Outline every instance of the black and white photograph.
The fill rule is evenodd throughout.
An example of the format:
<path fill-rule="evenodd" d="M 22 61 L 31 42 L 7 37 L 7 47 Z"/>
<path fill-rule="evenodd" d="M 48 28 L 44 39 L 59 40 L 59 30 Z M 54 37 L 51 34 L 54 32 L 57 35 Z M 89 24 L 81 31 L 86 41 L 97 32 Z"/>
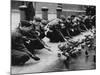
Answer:
<path fill-rule="evenodd" d="M 27 1 L 11 0 L 11 10 L 10 14 L 11 26 L 10 24 L 11 30 L 11 66 L 11 74 L 27 74 L 44 73 L 55 72 L 74 71 L 91 70 L 95 70 L 96 68 L 96 5 L 75 4 L 61 3 L 48 2 L 32 1 Z"/>

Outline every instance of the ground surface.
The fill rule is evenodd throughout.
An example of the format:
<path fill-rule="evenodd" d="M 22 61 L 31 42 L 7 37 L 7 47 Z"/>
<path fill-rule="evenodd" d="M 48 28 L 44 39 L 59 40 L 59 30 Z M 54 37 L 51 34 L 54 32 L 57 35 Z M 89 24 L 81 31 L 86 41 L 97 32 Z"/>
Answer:
<path fill-rule="evenodd" d="M 50 46 L 51 46 L 52 52 L 50 52 L 45 49 L 39 50 L 37 53 L 37 55 L 42 59 L 39 61 L 35 61 L 32 59 L 31 59 L 27 62 L 26 63 L 24 66 L 12 66 L 11 69 L 12 74 L 25 73 L 31 73 L 44 72 L 59 71 L 67 70 L 65 71 L 72 70 L 84 70 L 91 69 L 95 69 L 95 63 L 93 61 L 93 55 L 95 54 L 94 51 L 90 51 L 89 53 L 89 57 L 86 57 L 84 53 L 84 51 L 82 51 L 82 54 L 76 58 L 71 60 L 71 63 L 69 64 L 69 68 L 65 66 L 64 61 L 64 60 L 67 58 L 63 56 L 59 57 L 58 57 L 57 53 L 58 55 L 58 47 L 57 47 L 59 43 L 51 43 L 47 41 L 50 41 L 46 38 L 44 38 L 46 43 Z M 86 32 L 82 34 L 73 38 L 73 40 L 81 39 L 84 38 L 84 35 L 92 34 L 90 32 Z"/>

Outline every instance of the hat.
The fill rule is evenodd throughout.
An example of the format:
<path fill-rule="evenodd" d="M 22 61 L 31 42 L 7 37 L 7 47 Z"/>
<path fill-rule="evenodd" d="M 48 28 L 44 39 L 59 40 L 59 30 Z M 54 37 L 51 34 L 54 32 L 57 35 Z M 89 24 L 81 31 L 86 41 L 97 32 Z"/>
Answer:
<path fill-rule="evenodd" d="M 71 17 L 75 17 L 75 15 L 71 15 Z"/>
<path fill-rule="evenodd" d="M 30 22 L 25 20 L 24 20 L 20 21 L 21 28 L 22 27 L 27 27 L 31 26 Z"/>
<path fill-rule="evenodd" d="M 66 20 L 65 16 L 63 15 L 61 15 L 60 19 L 64 20 L 62 21 Z"/>
<path fill-rule="evenodd" d="M 42 20 L 41 23 L 45 25 L 49 22 L 46 20 Z"/>
<path fill-rule="evenodd" d="M 39 17 L 34 17 L 34 20 L 38 21 L 36 22 L 41 22 L 41 18 Z"/>

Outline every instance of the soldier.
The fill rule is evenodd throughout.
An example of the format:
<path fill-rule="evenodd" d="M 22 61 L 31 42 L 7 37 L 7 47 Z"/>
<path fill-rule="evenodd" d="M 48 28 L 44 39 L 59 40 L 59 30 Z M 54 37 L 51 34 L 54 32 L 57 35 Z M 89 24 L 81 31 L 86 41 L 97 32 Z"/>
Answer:
<path fill-rule="evenodd" d="M 84 22 L 85 15 L 80 15 L 78 16 L 80 20 L 79 21 L 79 30 L 82 32 L 86 31 L 87 30 L 88 30 L 85 25 Z"/>
<path fill-rule="evenodd" d="M 92 29 L 92 22 L 91 15 L 89 15 L 84 18 L 84 23 L 87 29 Z"/>
<path fill-rule="evenodd" d="M 47 25 L 49 21 L 47 20 L 43 20 L 45 19 L 41 20 L 41 27 L 44 29 L 46 25 Z"/>
<path fill-rule="evenodd" d="M 76 20 L 76 16 L 75 15 L 71 15 L 70 17 L 70 21 L 69 25 L 70 25 L 69 29 L 68 29 L 70 36 L 76 36 L 77 26 Z"/>
<path fill-rule="evenodd" d="M 61 15 L 59 25 L 60 23 L 61 29 L 60 30 L 65 37 L 68 36 L 66 37 L 70 37 L 67 31 L 68 30 L 68 26 L 69 26 L 67 21 L 65 17 L 66 16 Z"/>
<path fill-rule="evenodd" d="M 32 35 L 32 36 L 36 39 L 32 41 L 31 39 L 31 42 L 29 44 L 29 49 L 31 50 L 38 49 L 47 48 L 47 46 L 43 40 L 41 40 L 45 37 L 45 33 L 44 30 L 41 25 L 41 18 L 37 17 L 35 17 L 32 24 L 33 25 L 33 29 L 35 29 L 31 31 Z"/>
<path fill-rule="evenodd" d="M 34 60 L 38 61 L 36 60 L 40 60 L 40 58 L 30 52 L 26 47 L 24 43 L 25 43 L 25 40 L 23 39 L 27 39 L 26 36 L 28 36 L 27 32 L 29 32 L 32 28 L 30 23 L 26 21 L 21 21 L 21 22 L 18 28 L 14 29 L 16 30 L 12 32 L 11 35 L 11 64 L 14 65 L 24 65 L 26 61 L 27 62 L 30 58 L 31 56 Z"/>
<path fill-rule="evenodd" d="M 93 27 L 96 28 L 96 15 L 95 15 L 91 17 L 92 21 Z"/>
<path fill-rule="evenodd" d="M 72 37 L 70 33 L 72 31 L 70 30 L 72 26 L 71 16 L 68 16 L 66 22 L 67 20 L 67 32 L 69 37 L 71 38 Z"/>
<path fill-rule="evenodd" d="M 50 39 L 50 42 L 57 42 L 62 41 L 60 42 L 64 41 L 64 40 L 60 33 L 59 32 L 60 28 L 61 30 L 61 25 L 59 24 L 60 20 L 61 19 L 56 18 L 58 19 L 55 19 L 48 23 L 47 28 L 47 32 L 46 36 Z"/>
<path fill-rule="evenodd" d="M 40 39 L 43 39 L 45 37 L 44 26 L 43 26 L 43 23 L 42 24 L 43 20 L 39 17 L 35 17 L 33 21 L 33 25 L 35 27 L 35 30 L 37 32 Z M 41 22 L 42 21 L 42 22 Z"/>

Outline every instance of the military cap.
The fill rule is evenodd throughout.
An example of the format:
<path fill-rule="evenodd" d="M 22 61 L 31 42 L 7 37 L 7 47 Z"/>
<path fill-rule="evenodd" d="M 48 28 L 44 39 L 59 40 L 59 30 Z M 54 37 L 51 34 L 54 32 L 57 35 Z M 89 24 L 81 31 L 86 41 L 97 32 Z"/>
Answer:
<path fill-rule="evenodd" d="M 61 18 L 64 22 L 66 19 L 64 15 L 63 15 L 61 15 L 60 20 Z"/>
<path fill-rule="evenodd" d="M 42 20 L 41 23 L 45 25 L 49 22 L 46 20 Z"/>
<path fill-rule="evenodd" d="M 71 15 L 71 17 L 75 17 L 75 15 Z"/>
<path fill-rule="evenodd" d="M 21 21 L 20 22 L 21 27 L 27 27 L 31 26 L 31 23 L 29 21 L 23 20 Z"/>
<path fill-rule="evenodd" d="M 41 22 L 41 18 L 39 17 L 34 17 L 34 20 L 38 22 Z"/>
<path fill-rule="evenodd" d="M 69 16 L 68 15 L 67 20 L 70 20 L 71 18 L 71 16 Z"/>

